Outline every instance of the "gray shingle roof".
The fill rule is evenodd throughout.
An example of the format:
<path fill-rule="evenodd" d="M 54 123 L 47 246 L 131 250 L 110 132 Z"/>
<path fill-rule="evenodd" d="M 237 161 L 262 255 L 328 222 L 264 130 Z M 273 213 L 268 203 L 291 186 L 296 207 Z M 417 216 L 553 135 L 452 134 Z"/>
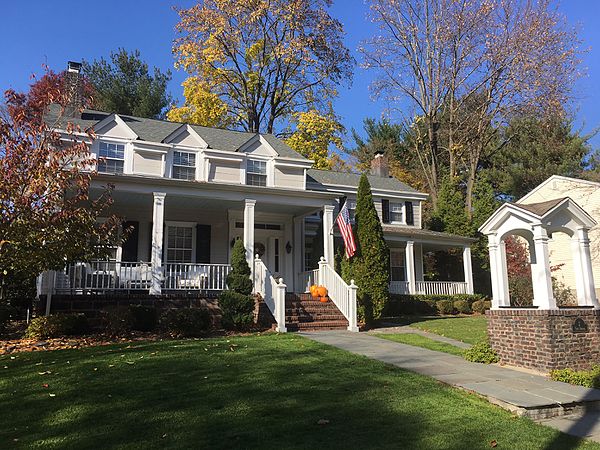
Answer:
<path fill-rule="evenodd" d="M 466 243 L 474 243 L 478 239 L 469 237 L 423 229 L 411 227 L 404 227 L 383 225 L 383 230 L 385 234 L 394 234 L 409 237 L 417 237 L 435 239 L 457 240 Z"/>
<path fill-rule="evenodd" d="M 182 123 L 123 115 L 119 113 L 119 116 L 141 140 L 159 143 L 183 125 Z M 192 125 L 192 129 L 206 142 L 211 149 L 230 151 L 237 151 L 247 142 L 254 137 L 256 133 L 229 130 Z M 68 121 L 85 129 L 92 127 L 112 114 L 110 113 L 96 110 L 84 109 L 80 116 L 72 117 L 62 117 L 60 122 L 64 123 Z M 303 156 L 293 150 L 281 140 L 272 134 L 260 134 L 268 142 L 279 156 L 307 161 Z M 48 123 L 55 123 L 60 113 L 60 107 L 52 104 L 46 118 Z"/>
<path fill-rule="evenodd" d="M 309 169 L 307 172 L 307 183 L 326 185 L 332 185 L 354 187 L 358 187 L 361 175 L 353 173 L 348 173 L 315 169 Z M 418 193 L 418 191 L 406 184 L 394 178 L 390 177 L 386 178 L 372 175 L 367 175 L 370 184 L 372 188 L 377 189 L 402 192 Z"/>
<path fill-rule="evenodd" d="M 517 207 L 523 209 L 532 213 L 537 216 L 542 217 L 548 212 L 568 198 L 567 196 L 543 202 L 533 203 L 528 204 L 512 203 Z"/>

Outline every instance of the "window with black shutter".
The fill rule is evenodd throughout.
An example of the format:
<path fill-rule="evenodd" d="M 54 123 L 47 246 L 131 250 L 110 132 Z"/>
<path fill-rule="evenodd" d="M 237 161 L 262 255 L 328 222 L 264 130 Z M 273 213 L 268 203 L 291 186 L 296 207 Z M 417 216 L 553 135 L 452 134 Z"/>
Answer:
<path fill-rule="evenodd" d="M 381 199 L 382 207 L 382 222 L 385 223 L 390 223 L 390 205 L 389 200 L 385 199 Z"/>
<path fill-rule="evenodd" d="M 123 242 L 122 247 L 122 255 L 121 260 L 125 262 L 138 262 L 138 252 L 139 230 L 139 222 L 135 221 L 126 221 L 123 225 L 123 229 L 128 231 L 128 235 L 127 239 Z"/>
<path fill-rule="evenodd" d="M 413 203 L 409 201 L 405 201 L 406 219 L 406 224 L 409 225 L 414 225 L 414 218 Z"/>

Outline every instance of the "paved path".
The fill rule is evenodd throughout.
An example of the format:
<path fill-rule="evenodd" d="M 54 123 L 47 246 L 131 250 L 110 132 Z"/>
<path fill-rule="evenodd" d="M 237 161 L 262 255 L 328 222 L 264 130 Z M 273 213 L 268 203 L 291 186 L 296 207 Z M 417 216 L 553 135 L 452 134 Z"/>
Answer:
<path fill-rule="evenodd" d="M 439 342 L 450 344 L 460 348 L 467 349 L 471 347 L 470 344 L 428 332 L 406 325 L 399 326 L 395 324 L 383 324 L 383 327 L 369 331 L 370 334 L 395 334 L 399 333 L 406 334 L 417 334 Z"/>
<path fill-rule="evenodd" d="M 366 333 L 353 333 L 345 331 L 334 331 L 330 332 L 304 332 L 299 334 L 310 339 L 390 364 L 431 377 L 450 385 L 480 394 L 493 403 L 503 407 L 519 415 L 525 415 L 566 432 L 591 438 L 600 441 L 600 425 L 592 426 L 596 412 L 592 410 L 600 405 L 600 390 L 586 388 L 553 381 L 541 376 L 495 365 L 486 365 L 468 362 L 461 357 L 385 340 Z M 582 419 L 576 415 L 586 413 Z M 590 423 L 582 425 L 586 421 Z"/>

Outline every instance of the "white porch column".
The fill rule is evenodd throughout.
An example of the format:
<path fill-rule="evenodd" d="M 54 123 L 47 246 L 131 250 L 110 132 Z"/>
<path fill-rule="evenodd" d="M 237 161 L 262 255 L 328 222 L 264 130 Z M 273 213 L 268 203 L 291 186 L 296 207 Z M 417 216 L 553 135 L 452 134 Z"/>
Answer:
<path fill-rule="evenodd" d="M 533 291 L 534 295 L 533 304 L 539 308 L 544 310 L 557 308 L 556 302 L 554 298 L 552 286 L 552 275 L 550 269 L 548 243 L 548 237 L 545 228 L 541 225 L 537 225 L 533 227 L 535 256 L 535 263 L 531 263 Z"/>
<path fill-rule="evenodd" d="M 473 281 L 473 276 L 471 256 L 471 251 L 470 246 L 463 246 L 463 262 L 464 276 L 467 287 L 467 294 L 474 294 Z"/>
<path fill-rule="evenodd" d="M 492 288 L 492 309 L 498 309 L 501 307 L 510 306 L 510 300 L 508 288 L 508 279 L 505 254 L 505 247 L 503 242 L 498 242 L 497 237 L 494 233 L 493 235 L 488 235 L 488 248 L 490 260 L 490 268 Z"/>
<path fill-rule="evenodd" d="M 253 266 L 254 257 L 254 246 L 255 208 L 256 200 L 252 199 L 245 199 L 244 216 L 244 220 L 243 239 L 244 245 L 246 252 L 246 258 L 251 268 L 255 267 Z"/>
<path fill-rule="evenodd" d="M 294 291 L 298 291 L 300 289 L 304 289 L 304 287 L 299 285 L 299 275 L 304 269 L 304 247 L 303 243 L 304 231 L 304 217 L 294 217 L 293 221 L 294 225 L 293 246 L 292 250 L 294 261 Z"/>
<path fill-rule="evenodd" d="M 333 268 L 334 266 L 334 252 L 333 229 L 333 217 L 334 205 L 324 205 L 323 210 L 323 228 L 324 256 L 327 263 Z"/>
<path fill-rule="evenodd" d="M 415 269 L 414 246 L 414 241 L 406 241 L 405 260 L 406 272 L 409 290 L 409 293 L 412 295 L 416 294 L 416 278 Z"/>
<path fill-rule="evenodd" d="M 600 308 L 600 305 L 596 296 L 591 257 L 590 250 L 590 243 L 587 229 L 582 228 L 578 228 L 576 232 L 578 244 L 579 261 L 581 280 L 584 296 L 584 303 L 578 302 L 579 306 L 594 306 L 596 309 Z M 574 261 L 577 255 L 573 255 L 573 259 Z M 578 273 L 576 272 L 576 278 L 578 278 Z"/>
<path fill-rule="evenodd" d="M 166 193 L 158 192 L 153 192 L 153 206 L 152 239 L 151 255 L 152 277 L 152 283 L 150 289 L 150 295 L 160 295 L 163 275 L 162 267 L 163 245 L 164 210 L 164 208 Z"/>

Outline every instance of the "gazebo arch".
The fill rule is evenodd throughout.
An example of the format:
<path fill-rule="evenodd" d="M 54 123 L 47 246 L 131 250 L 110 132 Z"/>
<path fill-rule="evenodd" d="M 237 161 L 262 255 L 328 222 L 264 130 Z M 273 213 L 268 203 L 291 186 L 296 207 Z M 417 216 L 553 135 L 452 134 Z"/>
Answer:
<path fill-rule="evenodd" d="M 497 309 L 510 307 L 510 300 L 504 239 L 510 235 L 518 235 L 528 240 L 530 252 L 533 292 L 534 296 L 533 305 L 539 309 L 546 310 L 557 309 L 556 301 L 553 294 L 548 245 L 548 241 L 552 233 L 563 232 L 571 237 L 572 258 L 575 270 L 578 306 L 600 308 L 595 292 L 588 236 L 589 229 L 596 225 L 596 221 L 569 197 L 565 197 L 549 201 L 531 204 L 504 203 L 479 229 L 488 239 L 493 298 L 492 309 Z"/>

